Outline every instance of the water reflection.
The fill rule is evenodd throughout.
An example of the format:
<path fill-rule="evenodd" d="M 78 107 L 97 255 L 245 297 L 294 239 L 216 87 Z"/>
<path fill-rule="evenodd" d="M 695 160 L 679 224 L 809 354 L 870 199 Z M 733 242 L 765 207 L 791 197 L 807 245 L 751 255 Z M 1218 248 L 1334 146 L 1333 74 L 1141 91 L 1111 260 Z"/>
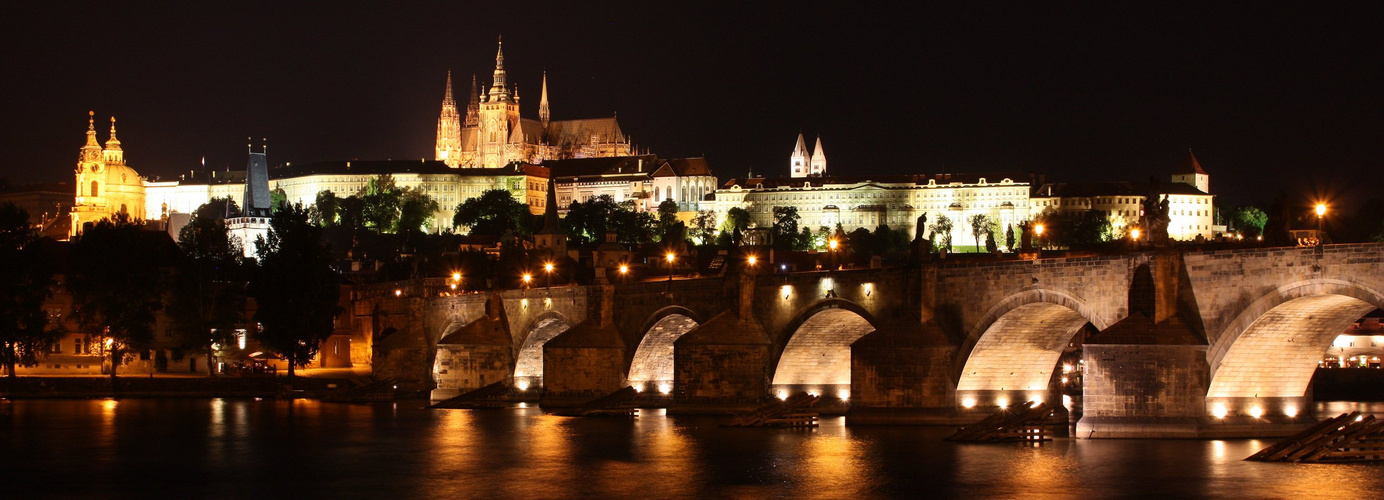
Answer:
<path fill-rule="evenodd" d="M 798 497 L 843 498 L 943 496 L 1060 496 L 1305 497 L 1384 490 L 1380 466 L 1273 464 L 1242 461 L 1273 440 L 1059 440 L 1041 446 L 958 444 L 942 440 L 951 429 L 919 427 L 845 427 L 840 418 L 825 418 L 817 430 L 720 428 L 723 418 L 667 416 L 661 411 L 643 411 L 638 418 L 569 418 L 547 415 L 537 408 L 429 411 L 414 403 L 347 405 L 304 401 L 202 400 L 15 401 L 0 416 L 0 451 L 6 458 L 7 487 L 58 497 L 108 496 L 111 491 L 138 492 L 142 496 L 304 496 L 495 498 L 603 497 L 607 498 Z M 71 481 L 73 464 L 80 463 L 83 481 Z M 1320 411 L 1346 411 L 1324 403 Z"/>

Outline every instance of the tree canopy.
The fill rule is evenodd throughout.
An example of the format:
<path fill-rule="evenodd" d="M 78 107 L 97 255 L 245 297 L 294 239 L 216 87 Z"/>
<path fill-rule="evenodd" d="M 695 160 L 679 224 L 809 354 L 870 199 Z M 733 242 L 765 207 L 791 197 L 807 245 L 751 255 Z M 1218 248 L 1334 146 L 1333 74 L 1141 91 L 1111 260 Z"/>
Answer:
<path fill-rule="evenodd" d="M 104 219 L 92 225 L 76 238 L 72 251 L 72 275 L 68 282 L 76 306 L 77 318 L 87 331 L 104 332 L 112 365 L 110 375 L 114 378 L 126 355 L 147 349 L 152 344 L 155 312 L 163 307 L 162 296 L 168 280 L 163 266 L 168 263 L 173 244 L 166 234 L 144 230 L 121 215 L 114 220 Z"/>
<path fill-rule="evenodd" d="M 509 229 L 520 235 L 533 234 L 533 218 L 528 205 L 515 200 L 508 190 L 494 189 L 483 192 L 479 197 L 470 198 L 458 205 L 452 222 L 455 227 L 468 227 L 470 235 L 484 235 L 499 236 Z"/>
<path fill-rule="evenodd" d="M 167 312 L 182 348 L 207 350 L 210 375 L 214 372 L 210 365 L 213 355 L 211 349 L 214 344 L 229 344 L 233 342 L 236 328 L 241 325 L 246 302 L 245 284 L 246 274 L 243 265 L 241 243 L 229 234 L 223 220 L 198 216 L 180 231 L 178 246 L 181 254 L 176 271 L 173 276 Z M 209 202 L 201 208 L 206 208 L 214 202 Z"/>
<path fill-rule="evenodd" d="M 0 290 L 4 290 L 0 297 L 0 359 L 11 377 L 15 376 L 16 364 L 35 364 L 39 355 L 46 352 L 62 335 L 59 325 L 50 325 L 43 303 L 49 298 L 53 274 L 51 254 L 40 248 L 38 234 L 28 225 L 28 213 L 11 203 L 2 203 L 0 207 Z"/>
<path fill-rule="evenodd" d="M 260 267 L 249 289 L 256 300 L 257 308 L 254 320 L 263 327 L 255 336 L 260 342 L 289 361 L 289 375 L 293 376 L 295 367 L 305 365 L 318 351 L 321 342 L 333 333 L 335 316 L 340 313 L 338 277 L 331 267 L 332 255 L 322 240 L 322 229 L 310 223 L 309 211 L 296 204 L 272 214 L 268 236 L 256 242 L 260 256 Z"/>

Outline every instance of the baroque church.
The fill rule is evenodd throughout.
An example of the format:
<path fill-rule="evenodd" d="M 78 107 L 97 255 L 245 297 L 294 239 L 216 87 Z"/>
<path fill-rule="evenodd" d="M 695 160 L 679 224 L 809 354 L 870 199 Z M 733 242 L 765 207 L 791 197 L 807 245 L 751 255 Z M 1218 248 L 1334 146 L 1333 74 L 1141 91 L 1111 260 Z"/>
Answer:
<path fill-rule="evenodd" d="M 464 116 L 460 114 L 453 96 L 451 73 L 448 73 L 445 93 L 437 128 L 436 159 L 453 168 L 498 168 L 517 162 L 539 164 L 546 160 L 630 156 L 633 152 L 629 139 L 623 134 L 615 117 L 571 120 L 551 120 L 545 73 L 543 77 L 537 120 L 521 117 L 519 89 L 507 83 L 502 44 L 497 51 L 492 84 L 486 92 L 479 92 L 474 75 Z"/>
<path fill-rule="evenodd" d="M 132 220 L 145 220 L 145 190 L 143 180 L 137 172 L 126 164 L 121 144 L 116 135 L 115 118 L 111 116 L 111 125 L 109 138 L 103 147 L 98 141 L 94 127 L 94 111 L 90 112 L 86 143 L 80 150 L 75 173 L 76 179 L 75 199 L 70 212 L 71 220 L 70 236 L 74 236 L 81 232 L 86 224 L 122 215 Z"/>

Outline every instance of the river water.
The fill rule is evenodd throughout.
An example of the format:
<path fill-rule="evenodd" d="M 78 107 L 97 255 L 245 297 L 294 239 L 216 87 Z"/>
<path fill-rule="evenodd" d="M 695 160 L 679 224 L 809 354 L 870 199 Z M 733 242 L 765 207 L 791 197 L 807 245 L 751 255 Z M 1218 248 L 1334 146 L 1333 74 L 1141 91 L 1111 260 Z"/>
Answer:
<path fill-rule="evenodd" d="M 845 427 L 841 418 L 826 418 L 816 430 L 717 427 L 720 420 L 703 417 L 668 417 L 653 409 L 634 419 L 554 417 L 529 406 L 490 410 L 426 410 L 417 402 L 365 405 L 269 400 L 128 399 L 0 401 L 0 487 L 7 498 L 21 497 L 518 498 L 697 498 L 1082 497 L 1199 497 L 1256 498 L 1375 497 L 1384 491 L 1384 465 L 1257 464 L 1241 460 L 1270 442 L 1258 440 L 1057 440 L 1038 447 L 1004 444 L 958 444 L 942 441 L 951 429 L 922 427 Z M 1334 415 L 1362 404 L 1322 403 L 1317 413 Z M 1361 409 L 1384 414 L 1384 403 L 1367 403 Z"/>

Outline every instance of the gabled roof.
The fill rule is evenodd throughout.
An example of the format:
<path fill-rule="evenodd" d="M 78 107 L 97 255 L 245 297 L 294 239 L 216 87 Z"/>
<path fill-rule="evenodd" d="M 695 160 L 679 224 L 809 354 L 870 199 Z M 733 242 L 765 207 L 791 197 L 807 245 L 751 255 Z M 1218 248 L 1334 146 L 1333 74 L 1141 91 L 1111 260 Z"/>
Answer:
<path fill-rule="evenodd" d="M 677 175 L 682 176 L 707 176 L 712 175 L 708 164 L 704 157 L 694 157 L 692 158 L 677 158 L 668 160 L 668 164 L 672 166 Z"/>
<path fill-rule="evenodd" d="M 1209 175 L 1201 166 L 1190 148 L 1183 163 L 1174 173 L 1177 174 L 1192 174 Z"/>

